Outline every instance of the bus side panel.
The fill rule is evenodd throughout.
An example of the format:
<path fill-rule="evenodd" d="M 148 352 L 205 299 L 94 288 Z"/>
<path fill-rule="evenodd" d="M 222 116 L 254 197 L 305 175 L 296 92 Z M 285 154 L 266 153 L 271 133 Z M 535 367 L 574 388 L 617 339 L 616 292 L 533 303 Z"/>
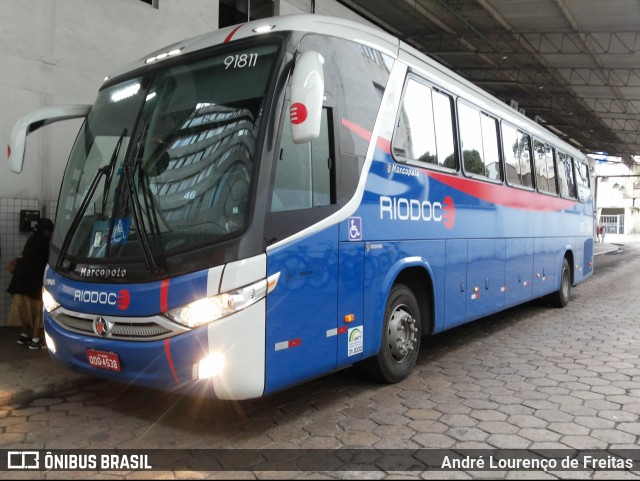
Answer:
<path fill-rule="evenodd" d="M 267 276 L 281 273 L 277 287 L 267 298 L 266 339 L 266 374 L 265 393 L 270 393 L 336 369 L 336 353 L 337 337 L 334 333 L 337 327 L 338 285 L 338 224 L 322 231 L 268 252 L 267 257 Z"/>
<path fill-rule="evenodd" d="M 468 286 L 467 299 L 466 320 L 471 321 L 498 311 L 504 307 L 505 249 L 505 239 L 471 239 L 468 244 L 468 271 L 467 280 Z"/>
<path fill-rule="evenodd" d="M 468 241 L 465 239 L 450 239 L 446 241 L 446 265 L 445 284 L 444 288 L 445 292 L 445 318 L 444 323 L 436 323 L 436 332 L 451 328 L 465 322 L 466 318 L 467 276 L 467 245 Z"/>
<path fill-rule="evenodd" d="M 534 240 L 531 238 L 515 238 L 511 239 L 506 239 L 506 252 L 505 285 L 507 289 L 505 295 L 505 306 L 510 306 L 525 302 L 531 299 L 533 295 L 533 262 Z"/>
<path fill-rule="evenodd" d="M 573 254 L 573 259 L 574 285 L 582 281 L 584 274 L 584 245 L 580 238 L 576 238 L 572 240 Z"/>
<path fill-rule="evenodd" d="M 594 244 L 594 240 L 592 236 L 586 239 L 585 239 L 583 243 L 584 247 L 584 256 L 583 261 L 584 267 L 583 272 L 583 276 L 582 280 L 589 276 L 593 273 L 593 266 Z"/>
<path fill-rule="evenodd" d="M 561 261 L 561 256 L 559 261 L 556 260 L 559 254 L 562 243 L 562 239 L 550 237 L 551 238 L 534 238 L 534 266 L 533 293 L 534 297 L 542 296 L 550 293 L 556 290 L 556 283 L 555 279 L 557 266 L 556 263 Z M 562 255 L 565 255 L 563 250 Z"/>
<path fill-rule="evenodd" d="M 337 326 L 335 333 L 337 337 L 337 366 L 342 367 L 353 363 L 362 359 L 363 354 L 358 336 L 362 336 L 371 327 L 364 322 L 364 305 L 363 292 L 371 288 L 370 284 L 365 286 L 364 274 L 365 242 L 340 242 Z"/>
<path fill-rule="evenodd" d="M 389 293 L 398 276 L 404 269 L 418 267 L 430 276 L 435 290 L 434 297 L 436 317 L 441 316 L 442 310 L 440 305 L 443 297 L 440 293 L 439 288 L 445 281 L 445 242 L 440 240 L 432 241 L 416 241 L 373 243 L 365 256 L 365 285 L 371 287 L 364 290 L 364 309 L 366 328 L 364 335 L 364 358 L 377 354 L 380 350 L 382 337 L 382 324 L 384 320 L 384 313 Z"/>

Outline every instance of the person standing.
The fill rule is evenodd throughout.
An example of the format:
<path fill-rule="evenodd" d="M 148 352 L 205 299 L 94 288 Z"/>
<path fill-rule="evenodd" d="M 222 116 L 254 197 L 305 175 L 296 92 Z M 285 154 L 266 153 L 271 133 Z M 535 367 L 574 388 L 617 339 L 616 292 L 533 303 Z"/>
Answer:
<path fill-rule="evenodd" d="M 49 243 L 53 233 L 54 224 L 50 219 L 44 218 L 38 220 L 36 231 L 29 238 L 25 244 L 22 254 L 7 290 L 13 296 L 9 312 L 9 325 L 16 325 L 21 327 L 21 333 L 17 343 L 26 345 L 31 349 L 40 349 L 46 347 L 40 341 L 40 335 L 43 320 L 42 307 L 42 292 L 44 271 L 48 262 L 49 252 Z"/>

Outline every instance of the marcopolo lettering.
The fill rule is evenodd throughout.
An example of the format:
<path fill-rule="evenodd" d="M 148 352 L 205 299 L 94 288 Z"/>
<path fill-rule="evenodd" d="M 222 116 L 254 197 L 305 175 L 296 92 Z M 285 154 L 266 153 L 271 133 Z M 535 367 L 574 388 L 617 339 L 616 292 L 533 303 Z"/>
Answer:
<path fill-rule="evenodd" d="M 443 219 L 443 205 L 439 202 L 432 202 L 427 200 L 421 201 L 415 199 L 397 198 L 393 198 L 386 196 L 380 196 L 380 219 L 419 221 L 430 221 L 441 222 Z"/>
<path fill-rule="evenodd" d="M 127 276 L 127 270 L 123 268 L 100 268 L 82 267 L 80 271 L 80 276 L 85 277 L 91 277 L 114 278 L 122 278 Z"/>

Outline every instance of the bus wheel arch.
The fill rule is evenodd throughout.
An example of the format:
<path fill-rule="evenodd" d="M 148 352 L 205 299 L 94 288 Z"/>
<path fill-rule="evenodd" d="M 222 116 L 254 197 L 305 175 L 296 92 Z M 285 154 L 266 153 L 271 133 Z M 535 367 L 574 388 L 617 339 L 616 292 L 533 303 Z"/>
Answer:
<path fill-rule="evenodd" d="M 431 280 L 426 270 L 420 267 L 408 267 L 398 274 L 389 291 L 384 310 L 382 326 L 382 337 L 380 349 L 377 355 L 363 361 L 360 366 L 367 376 L 378 382 L 391 383 L 400 382 L 408 376 L 414 367 L 418 357 L 421 338 L 424 334 L 432 332 L 433 304 L 433 292 Z"/>
<path fill-rule="evenodd" d="M 422 335 L 432 334 L 434 329 L 435 308 L 433 283 L 430 275 L 427 270 L 421 267 L 416 266 L 409 267 L 400 272 L 396 278 L 394 284 L 402 284 L 408 287 L 414 293 L 420 308 L 422 327 L 421 331 Z"/>

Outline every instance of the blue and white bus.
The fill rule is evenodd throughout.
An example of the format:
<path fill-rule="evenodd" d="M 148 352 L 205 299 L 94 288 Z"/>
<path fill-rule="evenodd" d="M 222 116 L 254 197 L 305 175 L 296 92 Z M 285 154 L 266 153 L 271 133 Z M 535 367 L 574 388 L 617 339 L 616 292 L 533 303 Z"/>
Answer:
<path fill-rule="evenodd" d="M 593 210 L 588 163 L 584 154 L 503 103 L 392 36 L 360 24 L 322 16 L 304 15 L 261 20 L 228 28 L 163 48 L 106 79 L 93 106 L 52 106 L 25 116 L 13 129 L 10 162 L 16 172 L 21 166 L 27 132 L 57 119 L 86 116 L 70 156 L 61 187 L 44 289 L 46 342 L 53 357 L 67 367 L 97 377 L 169 390 L 183 389 L 225 399 L 256 398 L 357 363 L 374 378 L 391 383 L 406 378 L 417 360 L 422 335 L 434 334 L 536 298 L 546 297 L 560 307 L 570 301 L 570 288 L 591 276 L 593 265 Z"/>

